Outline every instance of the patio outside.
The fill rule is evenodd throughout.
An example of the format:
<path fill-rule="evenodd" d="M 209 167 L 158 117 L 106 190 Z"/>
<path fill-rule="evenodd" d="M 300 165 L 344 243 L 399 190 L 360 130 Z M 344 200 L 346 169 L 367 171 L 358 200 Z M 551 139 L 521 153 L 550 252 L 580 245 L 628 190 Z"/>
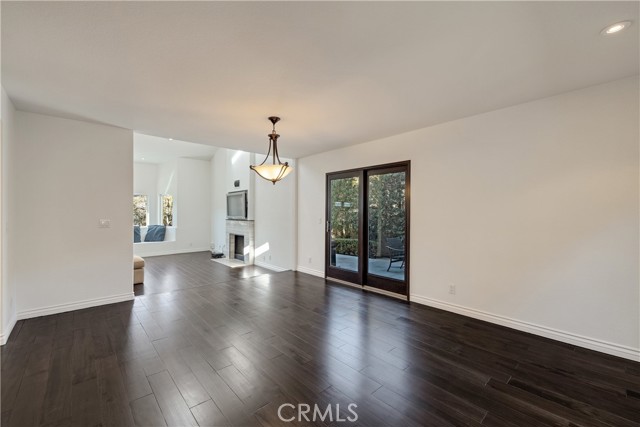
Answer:
<path fill-rule="evenodd" d="M 404 261 L 405 251 L 405 182 L 406 176 L 403 171 L 368 175 L 367 187 L 368 191 L 366 229 L 368 233 L 366 246 L 367 250 L 368 273 L 401 281 L 405 281 L 405 265 Z M 358 176 L 331 180 L 331 253 L 330 262 L 332 266 L 351 271 L 357 271 L 361 247 L 359 239 L 359 200 L 360 184 Z"/>
<path fill-rule="evenodd" d="M 389 258 L 370 259 L 368 268 L 369 273 L 379 276 L 391 278 L 397 280 L 404 281 L 405 270 L 401 262 L 394 262 L 388 272 L 389 262 Z M 357 271 L 358 256 L 336 254 L 336 260 L 335 267 L 352 271 Z"/>

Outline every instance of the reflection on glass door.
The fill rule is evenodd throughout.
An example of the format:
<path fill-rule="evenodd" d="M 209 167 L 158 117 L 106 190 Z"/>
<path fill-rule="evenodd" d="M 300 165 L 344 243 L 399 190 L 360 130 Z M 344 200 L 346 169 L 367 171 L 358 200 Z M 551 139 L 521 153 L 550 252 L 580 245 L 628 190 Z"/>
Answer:
<path fill-rule="evenodd" d="M 328 179 L 327 218 L 327 246 L 328 252 L 327 275 L 336 278 L 359 284 L 361 275 L 360 247 L 361 237 L 360 225 L 361 211 L 360 207 L 361 193 L 361 180 L 360 173 L 346 173 L 333 175 Z"/>
<path fill-rule="evenodd" d="M 407 249 L 406 245 L 407 227 L 406 191 L 407 185 L 407 175 L 406 166 L 368 170 L 366 174 L 367 184 L 367 210 L 368 248 L 366 285 L 397 293 L 406 294 L 406 273 Z"/>

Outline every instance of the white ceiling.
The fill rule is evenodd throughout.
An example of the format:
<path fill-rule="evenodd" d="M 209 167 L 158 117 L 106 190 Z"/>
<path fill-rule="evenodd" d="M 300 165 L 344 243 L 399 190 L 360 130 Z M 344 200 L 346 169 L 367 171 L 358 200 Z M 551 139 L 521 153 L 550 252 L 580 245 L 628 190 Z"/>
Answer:
<path fill-rule="evenodd" d="M 216 152 L 217 148 L 209 145 L 200 144 L 166 138 L 134 133 L 134 162 L 161 164 L 179 158 L 186 158 L 202 160 L 210 160 Z"/>
<path fill-rule="evenodd" d="M 267 151 L 268 115 L 279 115 L 280 150 L 283 157 L 297 157 L 387 136 L 632 75 L 639 74 L 638 2 L 159 2 L 2 2 L 2 84 L 19 109 L 103 122 L 148 134 L 256 152 Z M 606 38 L 598 34 L 604 26 L 624 19 L 635 23 L 625 32 Z"/>

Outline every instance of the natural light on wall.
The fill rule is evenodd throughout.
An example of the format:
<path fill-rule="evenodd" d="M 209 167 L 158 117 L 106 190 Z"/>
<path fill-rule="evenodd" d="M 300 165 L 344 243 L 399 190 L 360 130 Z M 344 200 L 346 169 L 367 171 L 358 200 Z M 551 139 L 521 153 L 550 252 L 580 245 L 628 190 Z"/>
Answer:
<path fill-rule="evenodd" d="M 269 243 L 270 242 L 266 242 L 266 243 L 262 245 L 255 249 L 255 257 L 257 257 L 265 253 L 270 250 Z"/>
<path fill-rule="evenodd" d="M 239 150 L 237 151 L 236 151 L 234 155 L 233 155 L 231 159 L 231 163 L 234 164 L 236 163 L 243 153 L 244 152 Z"/>

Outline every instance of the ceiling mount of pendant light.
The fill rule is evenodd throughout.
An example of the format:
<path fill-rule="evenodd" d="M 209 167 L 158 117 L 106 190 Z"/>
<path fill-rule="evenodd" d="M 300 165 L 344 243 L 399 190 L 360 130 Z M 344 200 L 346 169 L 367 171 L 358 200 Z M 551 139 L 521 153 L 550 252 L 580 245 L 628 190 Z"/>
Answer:
<path fill-rule="evenodd" d="M 277 140 L 280 135 L 276 133 L 275 126 L 280 119 L 281 118 L 273 116 L 268 118 L 272 123 L 273 125 L 272 133 L 268 134 L 269 140 L 269 150 L 262 164 L 250 166 L 250 169 L 256 172 L 262 178 L 272 182 L 274 184 L 284 178 L 292 171 L 292 167 L 286 162 L 283 163 L 279 158 L 277 144 Z M 271 157 L 271 163 L 268 163 L 270 155 Z"/>

